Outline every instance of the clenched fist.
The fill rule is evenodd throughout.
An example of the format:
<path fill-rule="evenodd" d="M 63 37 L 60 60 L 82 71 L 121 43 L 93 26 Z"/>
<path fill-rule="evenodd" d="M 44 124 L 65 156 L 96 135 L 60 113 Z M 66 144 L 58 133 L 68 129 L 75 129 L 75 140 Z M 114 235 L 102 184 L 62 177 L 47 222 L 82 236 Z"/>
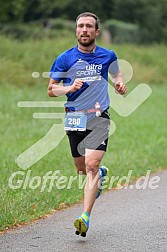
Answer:
<path fill-rule="evenodd" d="M 125 84 L 121 83 L 117 83 L 119 84 L 115 84 L 115 91 L 118 93 L 122 95 L 126 93 L 127 92 L 127 88 Z"/>
<path fill-rule="evenodd" d="M 80 89 L 81 89 L 81 88 L 83 85 L 85 81 L 82 79 L 75 79 L 74 83 L 71 85 L 70 92 L 75 92 Z"/>

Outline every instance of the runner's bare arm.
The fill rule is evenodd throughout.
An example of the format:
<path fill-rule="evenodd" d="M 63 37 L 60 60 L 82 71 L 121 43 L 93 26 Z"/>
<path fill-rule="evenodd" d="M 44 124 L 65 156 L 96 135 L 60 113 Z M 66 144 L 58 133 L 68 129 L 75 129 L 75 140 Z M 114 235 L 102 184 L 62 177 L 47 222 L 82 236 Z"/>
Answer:
<path fill-rule="evenodd" d="M 83 80 L 79 79 L 75 79 L 74 83 L 72 85 L 64 87 L 64 86 L 59 85 L 59 82 L 51 78 L 50 79 L 48 87 L 48 95 L 51 97 L 58 96 L 62 96 L 66 94 L 71 92 L 75 92 L 81 88 L 84 82 Z"/>
<path fill-rule="evenodd" d="M 126 93 L 127 92 L 127 88 L 125 84 L 123 82 L 123 76 L 121 71 L 117 71 L 119 72 L 115 75 L 110 75 L 112 76 L 112 80 L 115 85 L 115 88 L 116 92 L 117 92 L 122 95 Z"/>

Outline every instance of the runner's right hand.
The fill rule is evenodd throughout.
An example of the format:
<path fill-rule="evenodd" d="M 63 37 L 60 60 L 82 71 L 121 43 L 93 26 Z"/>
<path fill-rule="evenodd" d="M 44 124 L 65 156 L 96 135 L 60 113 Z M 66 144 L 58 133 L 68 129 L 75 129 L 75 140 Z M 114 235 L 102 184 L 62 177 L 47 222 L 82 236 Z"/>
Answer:
<path fill-rule="evenodd" d="M 81 88 L 83 85 L 85 81 L 81 79 L 75 79 L 74 83 L 71 85 L 70 93 L 71 92 L 75 92 L 80 89 L 81 89 Z"/>

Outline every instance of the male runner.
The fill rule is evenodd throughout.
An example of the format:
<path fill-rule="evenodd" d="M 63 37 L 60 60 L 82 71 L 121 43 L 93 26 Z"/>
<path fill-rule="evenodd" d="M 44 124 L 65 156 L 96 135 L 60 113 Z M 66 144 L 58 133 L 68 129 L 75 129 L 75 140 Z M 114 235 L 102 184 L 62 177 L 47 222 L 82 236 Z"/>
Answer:
<path fill-rule="evenodd" d="M 108 169 L 100 164 L 107 147 L 109 127 L 110 122 L 108 110 L 110 102 L 108 92 L 108 71 L 112 76 L 116 91 L 122 95 L 126 93 L 127 89 L 123 82 L 123 78 L 118 66 L 116 54 L 112 51 L 96 45 L 96 38 L 99 34 L 99 19 L 94 13 L 86 12 L 79 15 L 76 20 L 76 36 L 78 41 L 78 45 L 64 52 L 57 57 L 52 66 L 50 76 L 50 80 L 48 88 L 48 92 L 49 96 L 58 96 L 67 95 L 67 102 L 65 103 L 66 117 L 66 123 L 65 127 L 70 144 L 72 154 L 77 171 L 87 175 L 87 178 L 84 190 L 84 206 L 83 213 L 73 222 L 76 229 L 76 233 L 85 236 L 89 226 L 90 215 L 95 201 L 100 195 L 102 191 L 101 187 L 103 180 L 107 173 Z M 63 80 L 63 85 L 58 84 Z M 92 180 L 94 183 L 92 188 Z"/>

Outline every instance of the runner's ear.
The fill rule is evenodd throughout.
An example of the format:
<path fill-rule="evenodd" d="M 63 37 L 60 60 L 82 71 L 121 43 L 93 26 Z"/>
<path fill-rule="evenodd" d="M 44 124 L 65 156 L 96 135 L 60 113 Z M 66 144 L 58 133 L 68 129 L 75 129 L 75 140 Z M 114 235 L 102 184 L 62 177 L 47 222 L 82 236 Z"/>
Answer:
<path fill-rule="evenodd" d="M 97 29 L 96 32 L 96 38 L 100 33 L 100 29 Z"/>

